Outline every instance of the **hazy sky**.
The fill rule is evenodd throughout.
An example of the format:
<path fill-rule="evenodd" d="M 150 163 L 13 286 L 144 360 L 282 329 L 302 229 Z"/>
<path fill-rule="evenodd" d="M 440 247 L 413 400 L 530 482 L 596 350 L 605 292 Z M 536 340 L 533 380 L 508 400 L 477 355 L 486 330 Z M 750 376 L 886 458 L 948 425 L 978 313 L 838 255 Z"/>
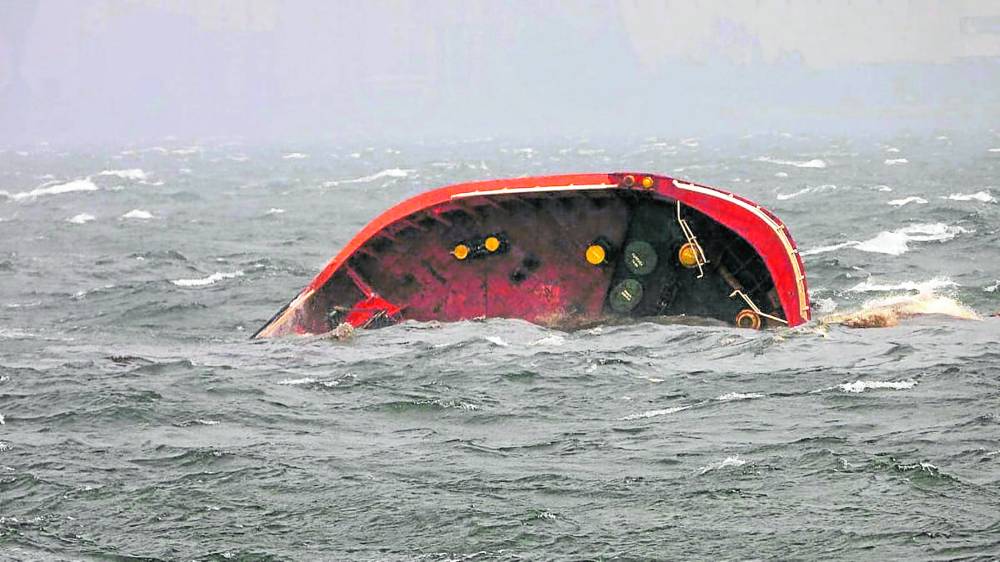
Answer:
<path fill-rule="evenodd" d="M 599 0 L 566 2 L 274 0 L 0 0 L 0 142 L 133 140 L 161 136 L 238 135 L 257 138 L 357 138 L 585 135 L 686 135 L 770 130 L 875 131 L 902 129 L 985 127 L 1000 122 L 1000 2 L 993 0 L 736 0 Z"/>

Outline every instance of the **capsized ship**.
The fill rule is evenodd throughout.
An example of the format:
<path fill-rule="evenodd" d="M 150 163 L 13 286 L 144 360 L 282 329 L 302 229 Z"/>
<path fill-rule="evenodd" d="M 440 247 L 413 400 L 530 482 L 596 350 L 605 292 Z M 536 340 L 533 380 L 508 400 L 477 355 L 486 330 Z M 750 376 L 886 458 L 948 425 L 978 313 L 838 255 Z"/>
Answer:
<path fill-rule="evenodd" d="M 720 189 L 658 175 L 638 173 L 614 173 L 530 177 L 457 184 L 422 193 L 389 209 L 364 227 L 291 302 L 285 306 L 253 336 L 259 338 L 296 334 L 323 334 L 345 324 L 357 328 L 378 328 L 404 321 L 455 321 L 495 317 L 516 318 L 559 329 L 574 329 L 601 323 L 678 316 L 707 318 L 744 328 L 794 326 L 810 320 L 810 306 L 803 263 L 789 231 L 773 213 L 745 198 Z"/>

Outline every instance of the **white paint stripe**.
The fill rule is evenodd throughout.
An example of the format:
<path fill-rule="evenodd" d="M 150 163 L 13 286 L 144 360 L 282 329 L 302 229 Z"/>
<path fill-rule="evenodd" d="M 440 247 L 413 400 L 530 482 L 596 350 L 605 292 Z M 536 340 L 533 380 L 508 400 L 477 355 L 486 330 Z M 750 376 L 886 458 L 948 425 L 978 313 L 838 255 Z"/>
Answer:
<path fill-rule="evenodd" d="M 552 192 L 586 190 L 599 190 L 619 187 L 617 184 L 591 184 L 589 185 L 544 186 L 517 188 L 505 188 L 493 190 L 478 191 L 474 191 L 456 194 L 451 196 L 451 199 L 457 199 L 480 196 L 529 193 L 542 192 Z"/>

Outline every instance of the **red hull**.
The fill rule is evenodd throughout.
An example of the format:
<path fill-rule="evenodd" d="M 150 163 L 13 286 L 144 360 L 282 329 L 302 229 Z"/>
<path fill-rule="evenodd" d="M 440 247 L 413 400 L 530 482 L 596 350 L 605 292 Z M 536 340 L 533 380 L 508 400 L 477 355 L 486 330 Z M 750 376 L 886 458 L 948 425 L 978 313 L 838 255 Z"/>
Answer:
<path fill-rule="evenodd" d="M 731 319 L 731 311 L 749 307 L 768 324 L 796 325 L 809 320 L 810 311 L 803 264 L 789 232 L 776 216 L 745 198 L 715 188 L 648 174 L 618 173 L 519 178 L 452 185 L 420 194 L 391 208 L 363 228 L 291 302 L 254 336 L 324 333 L 342 321 L 359 328 L 410 319 L 452 321 L 484 317 L 520 318 L 543 325 L 570 328 L 622 315 L 621 297 L 608 291 L 631 295 L 621 284 L 632 277 L 646 293 L 626 315 L 689 314 Z M 649 241 L 650 258 L 660 263 L 655 272 L 629 272 L 620 262 L 627 245 L 638 238 Z M 676 248 L 689 234 L 701 237 L 706 261 L 688 271 L 676 264 Z M 583 253 L 597 242 L 610 253 L 607 262 L 589 263 Z M 472 250 L 466 260 L 455 257 L 458 244 Z M 492 251 L 482 245 L 487 237 L 494 237 Z"/>

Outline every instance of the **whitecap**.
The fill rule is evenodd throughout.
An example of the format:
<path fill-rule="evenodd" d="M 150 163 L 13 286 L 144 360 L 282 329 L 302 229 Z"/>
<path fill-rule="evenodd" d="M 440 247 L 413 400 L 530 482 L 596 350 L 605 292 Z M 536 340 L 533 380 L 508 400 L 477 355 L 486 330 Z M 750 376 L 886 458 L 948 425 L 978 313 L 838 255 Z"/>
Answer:
<path fill-rule="evenodd" d="M 141 169 L 136 168 L 132 169 L 110 170 L 101 171 L 98 175 L 101 176 L 112 176 L 124 179 L 136 181 L 145 180 L 148 178 L 147 174 Z"/>
<path fill-rule="evenodd" d="M 799 161 L 778 159 L 767 156 L 762 156 L 756 159 L 759 162 L 766 162 L 781 165 L 785 165 L 803 168 L 812 168 L 821 169 L 827 167 L 827 163 L 823 160 L 819 159 L 815 159 L 804 161 Z"/>
<path fill-rule="evenodd" d="M 15 201 L 30 200 L 43 196 L 61 194 L 75 192 L 96 191 L 100 188 L 88 177 L 54 185 L 43 186 L 31 191 L 11 194 L 6 194 L 8 198 Z"/>
<path fill-rule="evenodd" d="M 904 206 L 910 203 L 923 204 L 929 203 L 926 199 L 918 196 L 911 196 L 905 198 L 892 200 L 888 201 L 889 205 L 900 207 Z"/>
<path fill-rule="evenodd" d="M 134 209 L 120 216 L 121 219 L 127 219 L 148 220 L 153 218 L 153 215 L 149 212 L 144 210 L 138 209 Z"/>
<path fill-rule="evenodd" d="M 66 223 L 67 222 L 74 224 L 84 224 L 93 221 L 97 218 L 95 216 L 87 213 L 81 213 L 66 219 Z"/>
<path fill-rule="evenodd" d="M 823 185 L 804 188 L 792 193 L 788 194 L 777 193 L 777 200 L 786 200 L 806 194 L 811 193 L 819 193 L 827 191 L 836 190 L 838 186 L 831 184 L 825 184 Z"/>
<path fill-rule="evenodd" d="M 986 292 L 991 292 L 989 293 L 997 292 L 1000 287 L 1000 280 L 998 280 L 992 285 L 984 288 L 985 293 Z"/>
<path fill-rule="evenodd" d="M 902 381 L 869 381 L 857 380 L 853 382 L 840 384 L 837 388 L 846 393 L 861 393 L 867 390 L 885 389 L 900 390 L 904 390 L 912 388 L 918 383 L 915 380 L 909 379 Z"/>
<path fill-rule="evenodd" d="M 743 393 L 731 392 L 719 396 L 715 399 L 718 401 L 733 401 L 746 400 L 760 398 L 764 397 L 764 395 L 759 393 Z"/>
<path fill-rule="evenodd" d="M 899 153 L 900 151 L 900 149 L 895 147 L 891 147 L 891 146 L 887 148 L 886 147 L 886 152 L 893 153 Z"/>
<path fill-rule="evenodd" d="M 872 186 L 872 189 L 876 191 L 883 192 L 891 192 L 892 188 L 886 185 L 879 184 L 881 185 L 878 185 Z"/>
<path fill-rule="evenodd" d="M 954 193 L 942 198 L 945 199 L 957 201 L 977 201 L 987 203 L 995 203 L 996 199 L 987 191 L 980 191 L 972 194 L 966 194 Z"/>
<path fill-rule="evenodd" d="M 700 470 L 700 474 L 705 474 L 712 471 L 720 470 L 731 467 L 739 467 L 745 465 L 747 461 L 740 458 L 737 454 L 726 458 L 720 462 L 704 466 Z"/>
<path fill-rule="evenodd" d="M 35 337 L 35 335 L 20 329 L 12 328 L 0 328 L 0 339 L 31 339 Z"/>
<path fill-rule="evenodd" d="M 996 147 L 998 148 L 992 148 L 988 149 L 988 152 L 995 153 L 1000 153 L 1000 147 Z"/>
<path fill-rule="evenodd" d="M 773 175 L 775 175 L 775 177 L 784 178 L 788 178 L 789 176 L 790 175 L 786 172 L 777 172 Z"/>
<path fill-rule="evenodd" d="M 373 174 L 352 179 L 344 180 L 336 180 L 328 182 L 323 185 L 330 186 L 335 186 L 345 184 L 362 183 L 366 183 L 386 178 L 399 179 L 407 177 L 416 170 L 411 169 L 389 168 Z"/>
<path fill-rule="evenodd" d="M 5 419 L 3 415 L 4 414 L 0 414 L 0 425 L 5 425 Z"/>
<path fill-rule="evenodd" d="M 273 215 L 282 214 L 286 212 L 284 209 L 278 208 L 271 208 L 266 211 L 265 215 Z"/>
<path fill-rule="evenodd" d="M 500 347 L 508 347 L 511 345 L 501 338 L 497 336 L 485 336 L 484 339 Z"/>
<path fill-rule="evenodd" d="M 894 255 L 900 255 L 908 251 L 910 242 L 945 241 L 955 238 L 958 234 L 968 232 L 967 230 L 961 227 L 948 225 L 941 223 L 917 224 L 891 231 L 885 231 L 868 240 L 859 243 L 854 247 L 861 251 Z"/>
<path fill-rule="evenodd" d="M 686 139 L 680 140 L 680 144 L 687 147 L 694 148 L 698 147 L 700 142 L 695 138 L 690 138 Z"/>
<path fill-rule="evenodd" d="M 649 410 L 641 413 L 633 414 L 619 418 L 619 421 L 628 421 L 656 417 L 674 413 L 688 409 L 691 406 L 679 406 L 679 407 Z"/>
<path fill-rule="evenodd" d="M 182 148 L 171 151 L 172 154 L 177 155 L 184 156 L 193 155 L 201 152 L 202 149 L 199 147 L 189 147 L 185 148 Z M 155 150 L 160 147 L 154 147 L 153 151 Z"/>
<path fill-rule="evenodd" d="M 870 278 L 848 289 L 851 292 L 880 292 L 903 291 L 913 291 L 921 293 L 932 293 L 938 289 L 956 287 L 957 283 L 946 277 L 936 277 L 929 280 L 923 281 L 906 281 L 895 283 L 874 283 Z"/>
<path fill-rule="evenodd" d="M 528 345 L 535 346 L 562 346 L 565 342 L 565 338 L 559 335 L 551 335 L 542 338 L 538 340 L 532 342 Z"/>
<path fill-rule="evenodd" d="M 296 152 L 291 153 L 283 154 L 282 158 L 288 160 L 306 159 L 309 158 L 309 155 L 302 153 Z"/>
<path fill-rule="evenodd" d="M 308 377 L 296 379 L 285 379 L 277 382 L 277 384 L 282 385 L 286 385 L 295 386 L 311 384 L 315 383 L 316 379 Z"/>
<path fill-rule="evenodd" d="M 831 298 L 812 298 L 812 307 L 814 312 L 822 314 L 833 312 L 838 306 L 837 302 Z"/>
<path fill-rule="evenodd" d="M 861 243 L 857 241 L 848 241 L 841 243 L 831 245 L 818 247 L 813 249 L 800 252 L 800 255 L 804 256 L 824 253 L 841 249 L 847 247 L 854 247 Z"/>
<path fill-rule="evenodd" d="M 908 159 L 904 158 L 897 158 L 895 159 L 888 159 L 884 160 L 884 165 L 892 165 L 907 164 L 909 163 Z"/>
<path fill-rule="evenodd" d="M 4 452 L 8 451 L 12 449 L 12 447 L 9 443 L 1 441 L 0 442 L 0 452 Z"/>
<path fill-rule="evenodd" d="M 204 278 L 196 279 L 185 279 L 171 280 L 171 283 L 178 286 L 185 287 L 198 287 L 212 285 L 220 281 L 243 276 L 244 272 L 240 270 L 231 273 L 217 272 Z"/>

